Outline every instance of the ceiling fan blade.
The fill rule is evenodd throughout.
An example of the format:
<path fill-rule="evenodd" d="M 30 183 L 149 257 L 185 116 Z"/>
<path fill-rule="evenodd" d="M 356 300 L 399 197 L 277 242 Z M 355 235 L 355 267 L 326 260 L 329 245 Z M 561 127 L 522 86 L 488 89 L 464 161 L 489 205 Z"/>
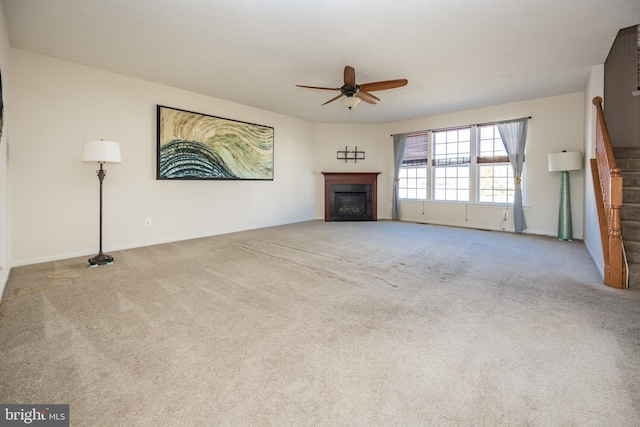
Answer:
<path fill-rule="evenodd" d="M 356 86 L 356 81 L 355 72 L 354 68 L 350 66 L 346 66 L 344 72 L 344 81 L 345 85 L 350 86 L 348 87 L 355 88 Z"/>
<path fill-rule="evenodd" d="M 360 98 L 361 100 L 370 104 L 376 104 L 380 102 L 380 99 L 369 93 L 361 90 L 355 95 L 353 96 Z"/>
<path fill-rule="evenodd" d="M 340 98 L 344 95 L 341 92 L 341 94 L 337 96 L 322 104 L 322 106 L 323 106 Z"/>
<path fill-rule="evenodd" d="M 360 90 L 363 90 L 367 92 L 373 91 L 390 89 L 400 87 L 407 85 L 408 81 L 407 79 L 398 79 L 392 80 L 383 81 L 368 83 L 360 85 Z"/>
<path fill-rule="evenodd" d="M 316 89 L 325 90 L 340 90 L 340 88 L 334 88 L 322 87 L 310 86 L 300 85 L 296 85 L 297 87 L 306 88 Z"/>

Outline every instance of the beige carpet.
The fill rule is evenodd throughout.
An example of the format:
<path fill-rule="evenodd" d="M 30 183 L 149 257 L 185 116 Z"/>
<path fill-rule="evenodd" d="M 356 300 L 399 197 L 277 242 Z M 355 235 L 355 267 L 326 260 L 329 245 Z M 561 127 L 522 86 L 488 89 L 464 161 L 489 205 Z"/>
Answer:
<path fill-rule="evenodd" d="M 13 268 L 0 310 L 0 403 L 70 403 L 71 426 L 419 426 L 640 426 L 640 291 L 605 288 L 581 241 L 569 243 L 552 238 L 395 222 L 329 223 L 315 221 L 111 253 L 115 264 L 87 269 L 84 258 Z"/>

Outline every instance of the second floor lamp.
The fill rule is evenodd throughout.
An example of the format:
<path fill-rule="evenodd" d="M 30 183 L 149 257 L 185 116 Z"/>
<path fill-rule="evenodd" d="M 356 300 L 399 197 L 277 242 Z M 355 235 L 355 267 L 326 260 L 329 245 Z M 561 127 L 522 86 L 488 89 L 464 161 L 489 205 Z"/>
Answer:
<path fill-rule="evenodd" d="M 558 229 L 558 240 L 573 241 L 571 211 L 570 190 L 569 171 L 582 169 L 582 153 L 578 151 L 568 152 L 566 150 L 559 153 L 553 153 L 548 155 L 548 170 L 551 172 L 561 171 L 560 199 Z"/>

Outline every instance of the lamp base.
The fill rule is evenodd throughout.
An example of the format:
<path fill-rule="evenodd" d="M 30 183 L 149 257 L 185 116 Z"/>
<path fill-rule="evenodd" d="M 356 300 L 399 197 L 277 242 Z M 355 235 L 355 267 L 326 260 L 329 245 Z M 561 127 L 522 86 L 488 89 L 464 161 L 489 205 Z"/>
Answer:
<path fill-rule="evenodd" d="M 573 241 L 571 210 L 570 190 L 569 171 L 563 171 L 561 177 L 560 203 L 558 227 L 558 240 Z"/>
<path fill-rule="evenodd" d="M 112 256 L 103 253 L 99 253 L 99 254 L 93 257 L 88 260 L 88 265 L 91 266 L 95 266 L 108 264 L 112 264 L 114 260 Z"/>

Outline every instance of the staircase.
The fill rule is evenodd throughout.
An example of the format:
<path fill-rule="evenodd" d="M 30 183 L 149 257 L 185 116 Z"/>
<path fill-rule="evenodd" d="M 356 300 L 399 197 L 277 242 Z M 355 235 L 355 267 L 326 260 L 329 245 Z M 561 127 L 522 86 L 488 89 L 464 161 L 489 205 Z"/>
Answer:
<path fill-rule="evenodd" d="M 640 148 L 620 147 L 613 147 L 616 164 L 622 171 L 623 183 L 623 204 L 620 212 L 621 224 L 621 232 L 627 260 L 628 264 L 629 278 L 629 288 L 640 288 Z"/>

